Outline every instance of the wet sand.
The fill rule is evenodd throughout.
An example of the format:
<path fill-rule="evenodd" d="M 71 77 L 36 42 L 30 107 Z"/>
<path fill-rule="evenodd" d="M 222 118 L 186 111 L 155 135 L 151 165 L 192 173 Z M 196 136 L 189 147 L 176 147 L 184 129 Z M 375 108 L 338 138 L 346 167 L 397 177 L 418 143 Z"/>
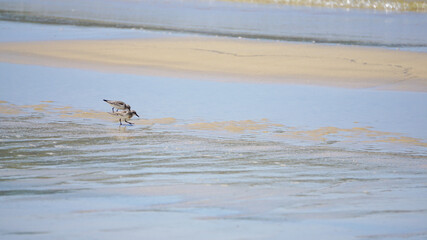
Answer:
<path fill-rule="evenodd" d="M 288 139 L 292 141 L 303 141 L 307 143 L 320 143 L 333 144 L 341 141 L 347 144 L 362 143 L 368 144 L 373 143 L 387 143 L 404 148 L 410 146 L 427 147 L 427 143 L 423 139 L 405 136 L 401 133 L 380 131 L 374 130 L 370 127 L 355 127 L 349 128 L 327 127 L 322 127 L 308 130 L 273 122 L 265 118 L 258 121 L 253 120 L 196 122 L 187 123 L 179 122 L 175 117 L 154 118 L 150 119 L 139 118 L 134 118 L 129 121 L 136 125 L 148 126 L 159 125 L 169 125 L 169 130 L 186 129 L 190 130 L 214 132 L 218 134 L 227 133 L 239 135 L 247 133 L 255 136 L 263 134 L 274 140 Z M 12 116 L 18 116 L 30 112 L 37 112 L 51 117 L 63 119 L 92 120 L 99 120 L 105 122 L 118 122 L 118 118 L 107 112 L 99 111 L 91 109 L 77 109 L 70 106 L 55 106 L 53 101 L 41 101 L 40 104 L 28 105 L 19 105 L 13 104 L 0 100 L 0 114 Z M 124 123 L 123 127 L 130 126 L 129 124 Z"/>
<path fill-rule="evenodd" d="M 352 88 L 409 91 L 427 92 L 427 53 L 421 53 L 375 48 L 344 46 L 331 46 L 312 44 L 299 44 L 239 39 L 190 37 L 174 37 L 170 38 L 133 40 L 89 40 L 49 41 L 18 43 L 0 43 L 0 61 L 9 63 L 32 64 L 47 66 L 91 69 L 100 71 L 152 75 L 185 77 L 199 79 L 204 78 L 222 81 L 246 81 L 260 83 L 280 83 L 303 84 Z"/>

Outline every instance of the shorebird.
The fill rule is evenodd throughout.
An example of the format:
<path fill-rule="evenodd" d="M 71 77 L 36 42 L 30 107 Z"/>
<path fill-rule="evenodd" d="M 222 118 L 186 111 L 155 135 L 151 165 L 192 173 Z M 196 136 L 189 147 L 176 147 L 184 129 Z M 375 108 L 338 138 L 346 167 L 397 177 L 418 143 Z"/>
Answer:
<path fill-rule="evenodd" d="M 122 101 L 116 101 L 103 99 L 103 101 L 107 102 L 109 104 L 113 107 L 112 110 L 113 114 L 114 112 L 114 108 L 118 109 L 117 110 L 116 112 L 118 112 L 119 108 L 121 110 L 126 110 L 130 111 L 131 106 L 127 104 Z"/>
<path fill-rule="evenodd" d="M 111 113 L 109 113 L 119 118 L 120 125 L 122 125 L 122 118 L 127 124 L 128 122 L 131 126 L 133 123 L 126 121 L 132 118 L 135 114 L 138 118 L 139 116 L 135 110 L 129 111 L 131 110 L 126 110 L 124 111 L 119 111 Z"/>

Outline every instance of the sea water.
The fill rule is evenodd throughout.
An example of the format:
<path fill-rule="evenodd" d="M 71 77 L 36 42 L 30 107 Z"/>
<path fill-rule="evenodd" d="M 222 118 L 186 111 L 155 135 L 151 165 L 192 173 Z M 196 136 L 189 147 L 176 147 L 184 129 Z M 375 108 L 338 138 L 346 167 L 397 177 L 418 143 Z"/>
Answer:
<path fill-rule="evenodd" d="M 89 26 L 104 26 L 112 28 L 130 28 L 163 31 L 204 34 L 216 36 L 225 36 L 288 41 L 359 45 L 376 46 L 411 49 L 418 51 L 426 51 L 427 32 L 424 28 L 427 24 L 427 17 L 425 13 L 409 11 L 396 6 L 392 12 L 374 10 L 374 6 L 364 10 L 352 9 L 291 6 L 280 4 L 266 4 L 234 3 L 219 1 L 193 0 L 179 1 L 157 0 L 133 1 L 111 0 L 94 0 L 90 1 L 80 0 L 0 0 L 0 19 L 4 20 L 36 22 L 55 24 L 67 24 Z M 362 1 L 369 5 L 371 1 Z M 337 6 L 333 4 L 328 6 Z"/>
<path fill-rule="evenodd" d="M 427 97 L 425 93 L 383 91 L 372 89 L 350 89 L 272 84 L 233 83 L 97 72 L 84 70 L 0 63 L 0 235 L 2 239 L 139 239 L 284 239 L 425 239 L 427 235 L 426 146 L 427 133 L 425 126 Z M 21 41 L 67 39 L 94 39 L 128 37 L 167 37 L 170 32 L 142 31 L 133 29 L 1 22 L 0 27 L 2 41 Z M 132 120 L 136 125 L 121 125 L 108 117 L 112 107 L 103 102 L 104 98 L 124 100 L 141 116 Z M 300 11 L 317 12 L 309 9 L 296 9 Z"/>

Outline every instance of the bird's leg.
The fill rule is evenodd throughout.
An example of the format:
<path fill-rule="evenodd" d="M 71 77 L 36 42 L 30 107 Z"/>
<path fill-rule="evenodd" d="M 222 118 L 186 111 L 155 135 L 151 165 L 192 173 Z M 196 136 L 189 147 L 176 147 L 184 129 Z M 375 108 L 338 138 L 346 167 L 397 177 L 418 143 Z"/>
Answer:
<path fill-rule="evenodd" d="M 126 119 L 125 122 L 131 124 L 129 125 L 133 125 L 134 124 L 130 122 L 129 123 Z"/>
<path fill-rule="evenodd" d="M 113 106 L 112 111 L 114 114 L 114 108 Z"/>
<path fill-rule="evenodd" d="M 120 125 L 122 125 L 121 119 L 119 119 Z"/>

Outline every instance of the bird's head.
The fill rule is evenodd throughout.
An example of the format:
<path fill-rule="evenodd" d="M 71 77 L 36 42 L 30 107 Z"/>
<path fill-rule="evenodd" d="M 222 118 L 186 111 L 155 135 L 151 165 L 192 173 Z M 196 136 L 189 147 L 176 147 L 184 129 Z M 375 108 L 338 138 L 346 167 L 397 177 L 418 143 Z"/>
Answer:
<path fill-rule="evenodd" d="M 132 114 L 137 116 L 138 117 L 140 116 L 135 112 L 137 111 L 133 110 L 131 112 Z"/>

